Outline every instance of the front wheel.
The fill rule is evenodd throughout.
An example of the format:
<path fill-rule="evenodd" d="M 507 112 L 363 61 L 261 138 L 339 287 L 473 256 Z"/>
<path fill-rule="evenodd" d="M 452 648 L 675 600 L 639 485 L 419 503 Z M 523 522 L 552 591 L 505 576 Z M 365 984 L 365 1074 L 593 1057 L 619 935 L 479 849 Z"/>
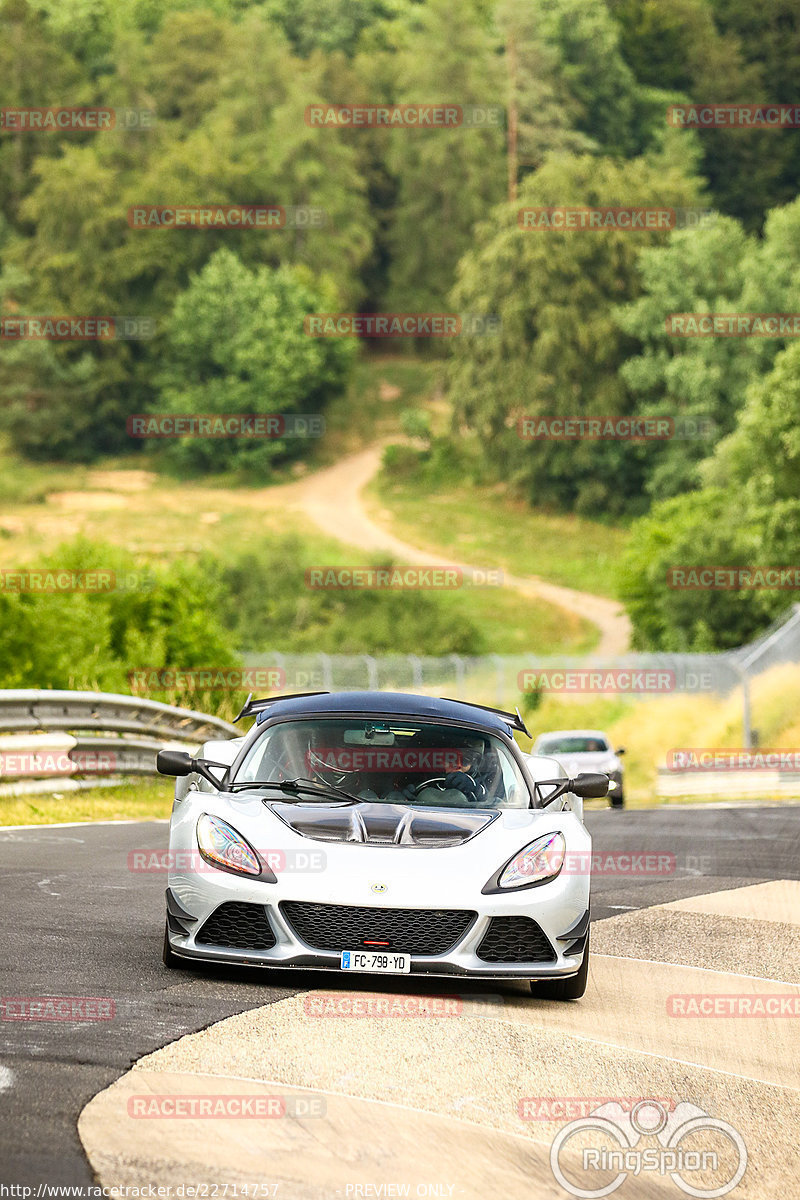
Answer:
<path fill-rule="evenodd" d="M 610 794 L 610 805 L 612 808 L 621 809 L 625 807 L 625 801 L 624 794 L 621 789 Z"/>
<path fill-rule="evenodd" d="M 588 935 L 582 963 L 577 974 L 563 979 L 556 979 L 536 981 L 530 981 L 530 988 L 534 997 L 546 1000 L 572 1000 L 581 998 L 585 993 L 588 981 L 589 955 L 589 939 Z"/>

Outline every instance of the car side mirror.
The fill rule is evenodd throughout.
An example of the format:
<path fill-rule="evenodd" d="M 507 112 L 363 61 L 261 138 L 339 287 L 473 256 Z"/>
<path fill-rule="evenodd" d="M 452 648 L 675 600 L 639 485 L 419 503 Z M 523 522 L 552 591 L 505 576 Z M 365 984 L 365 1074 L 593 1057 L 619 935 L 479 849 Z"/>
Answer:
<path fill-rule="evenodd" d="M 609 777 L 599 773 L 581 773 L 570 781 L 569 790 L 583 799 L 598 798 L 603 798 L 608 795 L 609 787 Z"/>
<path fill-rule="evenodd" d="M 619 747 L 621 748 L 617 748 L 614 752 L 617 756 L 623 755 L 627 752 L 626 751 L 624 747 Z"/>
<path fill-rule="evenodd" d="M 178 777 L 185 777 L 193 772 L 193 758 L 187 753 L 182 751 L 168 750 L 158 751 L 156 762 L 158 772 L 164 775 Z"/>
<path fill-rule="evenodd" d="M 217 762 L 201 758 L 193 758 L 186 752 L 170 750 L 163 750 L 158 752 L 156 760 L 157 770 L 164 775 L 180 777 L 185 777 L 192 773 L 197 773 L 218 789 L 221 781 L 213 775 L 209 768 L 214 767 L 227 772 L 231 764 Z"/>

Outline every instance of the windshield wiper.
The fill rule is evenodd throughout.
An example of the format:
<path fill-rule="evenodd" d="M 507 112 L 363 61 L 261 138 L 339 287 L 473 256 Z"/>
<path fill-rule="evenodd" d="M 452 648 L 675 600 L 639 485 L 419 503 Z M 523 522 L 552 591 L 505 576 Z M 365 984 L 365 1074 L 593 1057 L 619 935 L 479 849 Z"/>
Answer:
<path fill-rule="evenodd" d="M 300 778 L 281 782 L 273 781 L 260 781 L 241 783 L 234 782 L 229 786 L 231 790 L 238 788 L 245 789 L 257 788 L 262 789 L 267 788 L 280 790 L 291 793 L 316 795 L 326 799 L 335 798 L 345 800 L 351 803 L 362 803 L 361 798 L 334 785 L 319 784 L 314 781 Z"/>

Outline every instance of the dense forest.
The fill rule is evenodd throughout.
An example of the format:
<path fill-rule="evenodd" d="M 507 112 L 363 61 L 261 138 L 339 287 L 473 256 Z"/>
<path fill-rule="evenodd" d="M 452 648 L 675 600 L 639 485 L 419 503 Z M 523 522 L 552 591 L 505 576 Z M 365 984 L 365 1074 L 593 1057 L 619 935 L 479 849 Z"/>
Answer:
<path fill-rule="evenodd" d="M 741 644 L 786 605 L 785 594 L 672 591 L 663 584 L 671 563 L 792 563 L 800 549 L 800 347 L 788 336 L 675 338 L 664 323 L 672 312 L 800 313 L 800 128 L 681 128 L 667 117 L 671 105 L 793 103 L 800 60 L 800 14 L 791 0 L 674 0 L 324 0 L 3 0 L 0 4 L 0 318 L 0 428 L 30 461 L 86 462 L 142 449 L 127 433 L 131 413 L 319 413 L 345 389 L 360 347 L 355 339 L 306 337 L 303 319 L 315 312 L 450 312 L 491 317 L 493 330 L 390 344 L 400 353 L 439 357 L 453 422 L 411 465 L 422 476 L 456 468 L 468 479 L 502 481 L 527 503 L 633 525 L 620 583 L 639 648 L 704 650 Z M 534 415 L 667 417 L 701 433 L 667 440 L 530 441 L 518 436 L 521 419 Z M 701 215 L 681 228 L 539 231 L 520 228 L 519 209 L 554 205 L 665 207 Z M 308 451 L 303 439 L 209 444 L 185 439 L 162 450 L 164 470 L 198 471 L 235 465 L 267 481 L 274 467 Z M 295 216 L 274 228 L 140 228 L 128 216 L 137 206 L 275 205 Z M 13 338 L 11 322 L 36 314 L 146 319 L 149 335 L 80 341 Z M 478 116 L 445 128 L 311 121 L 308 110 L 358 106 L 453 105 Z M 15 126 L 10 109 L 108 108 L 112 127 L 27 130 Z"/>

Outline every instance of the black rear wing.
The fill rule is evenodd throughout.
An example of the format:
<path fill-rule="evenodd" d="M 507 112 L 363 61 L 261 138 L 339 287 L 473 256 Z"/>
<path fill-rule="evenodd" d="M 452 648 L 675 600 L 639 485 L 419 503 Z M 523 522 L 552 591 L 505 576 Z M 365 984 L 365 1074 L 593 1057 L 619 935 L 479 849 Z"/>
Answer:
<path fill-rule="evenodd" d="M 481 705 L 470 701 L 458 700 L 454 700 L 451 698 L 439 697 L 449 702 L 463 704 L 469 707 L 492 713 L 502 717 L 508 721 L 512 728 L 524 733 L 530 738 L 533 738 L 526 726 L 518 708 L 515 708 L 513 713 L 491 706 Z"/>
<path fill-rule="evenodd" d="M 332 694 L 328 691 L 314 691 L 291 694 L 283 694 L 268 698 L 254 700 L 251 692 L 241 710 L 234 719 L 234 723 L 244 718 L 257 715 L 266 710 L 270 705 L 284 700 Z M 532 737 L 517 707 L 513 713 L 495 707 L 476 704 L 472 702 L 441 697 L 439 698 L 450 703 L 464 704 L 469 707 L 489 712 L 502 717 L 507 720 L 512 729 L 516 729 L 530 738 Z"/>
<path fill-rule="evenodd" d="M 252 691 L 249 695 L 238 715 L 234 718 L 234 723 L 244 718 L 256 715 L 266 710 L 272 703 L 289 699 L 331 694 L 325 691 L 309 692 L 278 695 L 274 697 L 254 700 Z"/>

